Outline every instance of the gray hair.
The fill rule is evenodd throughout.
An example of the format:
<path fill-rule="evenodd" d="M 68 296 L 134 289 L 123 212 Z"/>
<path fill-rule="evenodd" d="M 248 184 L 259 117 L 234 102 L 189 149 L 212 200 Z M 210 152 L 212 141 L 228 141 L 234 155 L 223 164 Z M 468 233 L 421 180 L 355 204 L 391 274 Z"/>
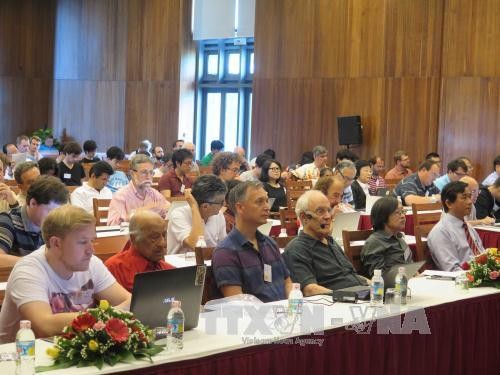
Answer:
<path fill-rule="evenodd" d="M 14 172 L 14 176 L 15 180 L 19 185 L 23 183 L 22 179 L 22 175 L 26 172 L 34 168 L 38 168 L 38 164 L 34 162 L 30 161 L 29 161 L 18 164 L 15 168 Z"/>
<path fill-rule="evenodd" d="M 356 167 L 354 163 L 352 161 L 348 160 L 343 160 L 336 165 L 335 170 L 336 172 L 337 170 L 341 172 L 346 169 L 351 169 L 355 171 L 356 173 Z"/>
<path fill-rule="evenodd" d="M 147 156 L 143 154 L 138 154 L 133 157 L 132 158 L 130 162 L 130 169 L 133 170 L 137 170 L 139 164 L 148 163 L 149 163 L 154 166 L 154 162 Z"/>
<path fill-rule="evenodd" d="M 216 176 L 220 175 L 222 169 L 228 169 L 233 162 L 237 162 L 241 165 L 243 161 L 240 155 L 236 153 L 232 152 L 220 152 L 215 155 L 212 165 L 213 172 Z"/>
<path fill-rule="evenodd" d="M 317 190 L 308 190 L 298 198 L 298 199 L 295 206 L 295 212 L 297 217 L 301 222 L 302 224 L 301 213 L 305 212 L 309 210 L 309 205 L 310 199 L 314 196 L 318 195 L 325 196 L 321 191 Z"/>
<path fill-rule="evenodd" d="M 233 187 L 229 193 L 228 202 L 229 207 L 232 212 L 236 214 L 236 204 L 241 202 L 246 199 L 247 191 L 250 189 L 255 189 L 262 188 L 263 184 L 259 181 L 246 181 L 240 183 Z"/>
<path fill-rule="evenodd" d="M 324 154 L 328 152 L 328 151 L 325 146 L 319 145 L 318 145 L 314 147 L 312 151 L 313 155 L 313 157 L 316 157 L 322 154 Z"/>

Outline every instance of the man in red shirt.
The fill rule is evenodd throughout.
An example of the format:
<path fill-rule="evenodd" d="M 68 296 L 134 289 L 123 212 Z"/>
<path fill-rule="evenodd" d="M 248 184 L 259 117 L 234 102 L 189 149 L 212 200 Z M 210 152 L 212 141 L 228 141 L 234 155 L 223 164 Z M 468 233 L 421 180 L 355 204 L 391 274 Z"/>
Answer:
<path fill-rule="evenodd" d="M 167 222 L 161 218 L 159 214 L 148 210 L 139 210 L 131 219 L 129 224 L 130 240 L 124 250 L 108 259 L 105 264 L 109 270 L 120 284 L 131 293 L 132 290 L 134 277 L 136 273 L 160 270 L 171 269 L 176 268 L 164 261 L 164 257 L 166 253 L 166 236 Z"/>
<path fill-rule="evenodd" d="M 191 189 L 193 182 L 187 175 L 190 173 L 193 162 L 193 154 L 189 151 L 185 149 L 179 149 L 174 152 L 172 156 L 172 161 L 174 165 L 174 169 L 165 174 L 160 178 L 158 186 L 160 191 L 165 198 L 179 196 L 183 196 L 185 189 Z"/>

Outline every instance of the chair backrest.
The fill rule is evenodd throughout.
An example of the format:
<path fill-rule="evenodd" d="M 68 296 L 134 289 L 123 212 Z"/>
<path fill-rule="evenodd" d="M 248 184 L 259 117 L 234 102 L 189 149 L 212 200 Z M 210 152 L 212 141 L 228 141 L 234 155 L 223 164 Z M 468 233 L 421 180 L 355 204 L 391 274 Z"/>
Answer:
<path fill-rule="evenodd" d="M 289 242 L 295 238 L 297 237 L 295 236 L 288 236 L 284 237 L 272 237 L 275 241 L 280 249 L 284 249 L 288 244 Z"/>
<path fill-rule="evenodd" d="M 195 247 L 195 252 L 196 264 L 199 265 L 204 265 L 206 260 L 212 260 L 213 252 L 215 248 L 213 247 Z"/>
<path fill-rule="evenodd" d="M 121 234 L 116 236 L 96 238 L 93 244 L 94 246 L 95 255 L 102 254 L 112 253 L 114 254 L 122 251 L 129 239 L 129 234 Z"/>
<path fill-rule="evenodd" d="M 122 161 L 118 161 L 116 165 L 116 169 L 121 171 L 128 175 L 128 173 L 130 169 L 130 160 L 120 160 Z"/>
<path fill-rule="evenodd" d="M 93 168 L 91 167 L 97 163 L 81 163 L 82 166 L 84 170 L 86 178 L 90 178 L 90 169 Z"/>
<path fill-rule="evenodd" d="M 387 189 L 392 190 L 396 187 L 401 180 L 402 179 L 385 179 L 386 187 Z"/>
<path fill-rule="evenodd" d="M 290 179 L 285 181 L 285 186 L 287 191 L 290 190 L 303 190 L 303 191 L 312 189 L 312 181 L 310 180 L 290 180 Z"/>
<path fill-rule="evenodd" d="M 177 196 L 173 197 L 169 197 L 165 199 L 167 200 L 171 203 L 175 201 L 187 201 L 186 197 L 184 196 Z"/>
<path fill-rule="evenodd" d="M 298 199 L 308 190 L 288 190 L 287 188 L 286 193 L 287 202 L 287 206 L 290 210 L 294 210 L 295 207 Z"/>
<path fill-rule="evenodd" d="M 106 253 L 97 253 L 95 254 L 103 263 L 107 261 L 110 258 L 116 254 L 118 253 L 114 252 L 108 252 Z"/>
<path fill-rule="evenodd" d="M 364 245 L 364 242 L 355 244 L 354 241 L 365 241 L 373 232 L 373 230 L 365 230 L 351 231 L 343 230 L 342 232 L 344 252 L 351 262 L 358 273 L 362 275 L 365 273 L 364 268 L 362 264 L 360 255 L 362 249 Z"/>
<path fill-rule="evenodd" d="M 280 212 L 279 210 L 280 216 L 281 228 L 285 228 L 286 229 L 288 234 L 297 234 L 298 229 L 297 222 L 297 218 L 296 214 L 294 210 L 287 207 L 280 207 Z"/>
<path fill-rule="evenodd" d="M 94 216 L 96 220 L 96 226 L 107 225 L 107 221 L 111 199 L 103 199 L 93 198 L 93 210 Z"/>
<path fill-rule="evenodd" d="M 442 214 L 442 206 L 440 202 L 435 203 L 417 204 L 412 204 L 412 207 L 414 232 L 416 243 L 416 261 L 427 260 L 426 268 L 433 268 L 433 264 L 426 241 L 422 240 L 427 236 L 434 226 L 440 219 Z"/>
<path fill-rule="evenodd" d="M 200 177 L 201 175 L 212 174 L 213 172 L 212 164 L 208 166 L 199 166 L 199 173 Z"/>
<path fill-rule="evenodd" d="M 70 194 L 75 190 L 81 186 L 66 186 L 66 191 L 67 189 Z"/>

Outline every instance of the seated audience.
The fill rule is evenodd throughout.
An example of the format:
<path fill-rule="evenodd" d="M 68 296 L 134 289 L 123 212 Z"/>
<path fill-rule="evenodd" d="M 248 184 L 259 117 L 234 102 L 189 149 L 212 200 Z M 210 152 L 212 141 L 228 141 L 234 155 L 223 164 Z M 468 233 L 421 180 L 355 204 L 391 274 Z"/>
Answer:
<path fill-rule="evenodd" d="M 49 154 L 53 154 L 57 155 L 59 150 L 55 147 L 54 143 L 54 136 L 49 134 L 45 138 L 39 149 L 45 155 Z"/>
<path fill-rule="evenodd" d="M 345 185 L 344 179 L 339 175 L 335 176 L 327 177 L 321 177 L 316 183 L 313 190 L 319 190 L 326 196 L 330 203 L 330 208 L 332 208 L 332 215 L 334 219 L 338 212 L 344 212 L 346 208 L 346 205 L 342 203 L 342 197 L 344 193 Z"/>
<path fill-rule="evenodd" d="M 12 143 L 8 143 L 3 145 L 3 152 L 6 156 L 7 158 L 7 162 L 8 163 L 4 162 L 4 178 L 10 180 L 14 179 L 14 172 L 15 164 L 12 159 L 12 155 L 18 153 L 17 147 L 13 144 Z"/>
<path fill-rule="evenodd" d="M 464 218 L 467 223 L 472 226 L 477 225 L 487 225 L 495 223 L 495 219 L 493 217 L 487 216 L 479 220 L 477 217 L 475 205 L 477 201 L 479 194 L 479 185 L 477 181 L 473 178 L 469 176 L 465 176 L 460 179 L 460 181 L 465 182 L 468 186 L 471 192 L 472 205 L 471 209 L 471 213 Z"/>
<path fill-rule="evenodd" d="M 445 186 L 441 194 L 441 199 L 445 213 L 442 216 L 440 220 L 432 229 L 427 238 L 427 244 L 433 260 L 439 269 L 445 271 L 459 271 L 464 263 L 469 261 L 473 255 L 477 255 L 484 250 L 481 240 L 475 230 L 464 221 L 464 217 L 470 214 L 472 204 L 471 193 L 469 188 L 466 183 L 459 181 L 454 181 Z"/>
<path fill-rule="evenodd" d="M 78 207 L 66 205 L 52 211 L 43 222 L 42 233 L 46 245 L 20 260 L 13 269 L 8 282 L 4 301 L 0 314 L 0 343 L 13 342 L 21 320 L 30 320 L 32 328 L 37 338 L 50 337 L 61 333 L 64 326 L 69 325 L 79 312 L 94 306 L 98 300 L 107 300 L 112 305 L 126 310 L 130 303 L 130 294 L 118 284 L 99 258 L 93 255 L 93 243 L 95 236 L 95 218 Z"/>
<path fill-rule="evenodd" d="M 160 214 L 162 218 L 166 217 L 167 211 L 170 204 L 156 189 L 152 187 L 153 177 L 153 161 L 145 155 L 139 154 L 131 158 L 130 167 L 131 181 L 124 187 L 114 194 L 109 207 L 108 218 L 107 225 L 118 225 L 124 222 L 129 222 L 131 217 L 135 212 L 135 210 L 142 208 L 151 210 Z"/>
<path fill-rule="evenodd" d="M 69 198 L 69 194 L 64 185 L 57 178 L 50 176 L 41 176 L 28 188 L 26 204 L 22 206 L 12 209 L 8 212 L 0 213 L 0 266 L 9 266 L 14 264 L 18 261 L 20 256 L 24 256 L 39 248 L 43 243 L 40 230 L 43 221 L 49 212 L 60 205 L 68 202 Z"/>
<path fill-rule="evenodd" d="M 320 170 L 320 178 L 323 177 L 333 176 L 333 170 L 329 167 L 325 167 Z"/>
<path fill-rule="evenodd" d="M 177 149 L 172 156 L 172 162 L 175 169 L 170 170 L 168 173 L 162 175 L 159 181 L 158 186 L 161 193 L 166 198 L 170 197 L 183 196 L 186 189 L 191 189 L 193 183 L 192 179 L 187 175 L 190 173 L 193 160 L 193 155 L 187 149 Z"/>
<path fill-rule="evenodd" d="M 170 153 L 166 153 L 161 159 L 161 161 L 159 162 L 155 162 L 154 177 L 160 177 L 160 179 L 163 175 L 168 173 L 174 169 L 172 159 L 172 154 Z M 160 167 L 159 165 L 158 167 L 159 163 L 161 163 Z"/>
<path fill-rule="evenodd" d="M 28 153 L 29 150 L 29 146 L 30 142 L 29 137 L 23 134 L 23 135 L 18 136 L 16 140 L 16 146 L 19 153 Z"/>
<path fill-rule="evenodd" d="M 352 184 L 351 188 L 353 196 L 353 200 L 355 209 L 360 210 L 364 210 L 366 207 L 366 196 L 370 195 L 369 188 L 368 184 L 371 177 L 372 170 L 371 166 L 369 162 L 365 160 L 359 160 L 355 163 L 356 167 L 356 174 L 355 179 Z"/>
<path fill-rule="evenodd" d="M 496 156 L 493 162 L 493 172 L 491 173 L 483 180 L 482 185 L 487 187 L 495 183 L 495 182 L 499 177 L 500 179 L 500 155 L 499 155 L 497 156 Z"/>
<path fill-rule="evenodd" d="M 29 188 L 40 175 L 40 172 L 36 163 L 29 161 L 28 162 L 20 163 L 15 169 L 14 173 L 14 177 L 16 181 L 19 188 L 19 192 L 16 198 L 20 205 L 26 205 L 26 195 Z"/>
<path fill-rule="evenodd" d="M 394 265 L 412 262 L 412 253 L 404 238 L 404 231 L 406 220 L 405 213 L 403 207 L 395 197 L 383 197 L 376 201 L 373 206 L 371 212 L 371 220 L 374 232 L 369 237 L 366 241 L 361 253 L 361 260 L 364 267 L 369 278 L 373 277 L 374 269 L 381 269 L 383 274 L 390 269 Z"/>
<path fill-rule="evenodd" d="M 255 160 L 255 164 L 251 170 L 244 171 L 240 176 L 239 179 L 241 181 L 259 181 L 261 176 L 262 170 L 263 167 L 265 162 L 271 158 L 266 154 L 259 154 Z"/>
<path fill-rule="evenodd" d="M 368 182 L 370 195 L 377 195 L 377 191 L 380 189 L 386 189 L 386 184 L 384 179 L 381 175 L 385 169 L 385 163 L 383 159 L 379 156 L 375 155 L 369 160 L 372 167 L 372 174 Z"/>
<path fill-rule="evenodd" d="M 488 217 L 494 218 L 497 223 L 500 222 L 500 176 L 493 184 L 487 187 L 481 186 L 479 190 L 479 194 L 475 206 L 477 219 L 482 219 Z"/>
<path fill-rule="evenodd" d="M 229 194 L 232 189 L 237 185 L 243 181 L 235 180 L 230 180 L 226 182 L 227 190 L 227 192 L 225 196 L 225 207 L 222 208 L 226 224 L 226 233 L 229 233 L 234 227 L 236 221 L 234 213 L 230 208 L 229 205 Z"/>
<path fill-rule="evenodd" d="M 467 175 L 467 166 L 464 161 L 459 159 L 455 159 L 448 163 L 447 168 L 447 173 L 438 178 L 434 181 L 434 185 L 441 191 L 445 185 L 453 181 L 458 181 L 463 177 Z"/>
<path fill-rule="evenodd" d="M 184 253 L 188 251 L 193 251 L 200 236 L 203 236 L 208 247 L 213 247 L 220 241 L 226 237 L 226 223 L 221 209 L 224 205 L 225 195 L 227 190 L 226 185 L 221 179 L 213 175 L 203 175 L 198 178 L 193 185 L 191 192 L 186 193 L 186 198 L 189 205 L 178 208 L 171 213 L 167 233 L 167 254 Z"/>
<path fill-rule="evenodd" d="M 264 188 L 268 194 L 268 198 L 274 198 L 275 200 L 271 208 L 270 207 L 271 212 L 279 212 L 279 207 L 287 207 L 287 202 L 286 191 L 281 181 L 281 173 L 282 169 L 281 164 L 277 161 L 273 159 L 267 159 L 263 165 L 260 180 L 263 184 Z"/>
<path fill-rule="evenodd" d="M 424 203 L 434 203 L 439 201 L 440 197 L 440 190 L 432 183 L 439 175 L 439 167 L 437 163 L 430 161 L 424 161 L 419 167 L 418 171 L 399 182 L 399 184 L 395 187 L 394 191 L 397 196 L 400 196 L 404 205 L 411 206 L 414 202 L 415 204 Z"/>
<path fill-rule="evenodd" d="M 38 162 L 42 157 L 42 156 L 39 151 L 41 140 L 38 136 L 32 136 L 30 140 L 30 142 L 26 159 L 34 162 Z"/>
<path fill-rule="evenodd" d="M 43 175 L 58 176 L 58 165 L 55 159 L 53 158 L 48 157 L 44 157 L 38 161 L 38 164 L 40 175 Z"/>
<path fill-rule="evenodd" d="M 151 152 L 152 144 L 149 140 L 145 139 L 146 140 L 141 141 L 139 145 L 139 148 L 131 153 L 130 154 L 130 158 L 132 158 L 137 154 L 141 154 L 145 155 L 149 157 L 153 157 L 152 156 Z"/>
<path fill-rule="evenodd" d="M 117 170 L 118 163 L 124 159 L 125 155 L 122 149 L 116 146 L 112 146 L 106 151 L 107 160 L 114 170 L 114 173 L 110 177 L 106 186 L 114 193 L 124 186 L 128 185 L 129 181 L 128 177 L 123 171 Z"/>
<path fill-rule="evenodd" d="M 358 275 L 341 248 L 331 236 L 333 218 L 329 200 L 321 193 L 315 190 L 311 190 L 304 193 L 297 201 L 295 211 L 302 224 L 303 229 L 296 238 L 289 242 L 285 249 L 284 258 L 290 272 L 292 280 L 301 284 L 301 288 L 305 296 L 331 292 L 333 290 L 360 285 L 366 285 L 366 279 Z"/>
<path fill-rule="evenodd" d="M 313 179 L 318 179 L 320 176 L 320 170 L 325 167 L 327 162 L 328 156 L 328 150 L 323 145 L 319 145 L 314 147 L 312 151 L 314 160 L 312 163 L 304 164 L 292 171 L 292 174 L 295 178 L 308 180 Z"/>
<path fill-rule="evenodd" d="M 100 161 L 100 159 L 96 156 L 97 146 L 96 142 L 93 140 L 86 140 L 83 144 L 83 149 L 85 156 L 81 159 L 81 163 L 95 163 Z"/>
<path fill-rule="evenodd" d="M 346 159 L 337 164 L 334 171 L 334 176 L 340 176 L 344 181 L 344 192 L 342 198 L 342 202 L 350 204 L 353 204 L 353 195 L 352 191 L 351 186 L 354 181 L 357 172 L 355 164 L 351 161 Z"/>
<path fill-rule="evenodd" d="M 63 160 L 58 164 L 58 175 L 62 182 L 69 186 L 82 186 L 82 179 L 85 179 L 86 176 L 83 167 L 79 164 L 80 156 L 82 149 L 78 143 L 74 142 L 68 142 L 64 147 L 62 152 L 64 156 Z"/>
<path fill-rule="evenodd" d="M 4 163 L 0 158 L 0 213 L 7 212 L 11 209 L 17 207 L 19 204 L 17 200 L 16 195 L 9 186 L 4 183 Z"/>
<path fill-rule="evenodd" d="M 399 150 L 394 154 L 394 158 L 395 166 L 390 170 L 386 174 L 384 178 L 386 179 L 396 179 L 400 180 L 413 173 L 410 168 L 410 159 L 408 155 L 405 151 Z M 438 165 L 438 170 L 440 169 Z"/>
<path fill-rule="evenodd" d="M 239 155 L 241 159 L 242 163 L 240 166 L 240 172 L 245 172 L 250 170 L 250 166 L 247 160 L 246 159 L 246 152 L 244 148 L 240 146 L 236 146 L 233 152 Z M 259 179 L 257 178 L 255 181 L 256 181 Z"/>
<path fill-rule="evenodd" d="M 183 148 L 184 146 L 184 140 L 180 139 L 176 140 L 175 140 L 172 145 L 172 153 Z"/>
<path fill-rule="evenodd" d="M 114 173 L 113 169 L 107 162 L 99 161 L 92 166 L 89 172 L 89 178 L 87 182 L 84 182 L 82 186 L 74 190 L 71 196 L 71 203 L 76 206 L 83 208 L 86 212 L 93 213 L 93 199 L 112 199 L 113 196 L 111 190 L 106 187 L 110 176 Z"/>
<path fill-rule="evenodd" d="M 465 173 L 469 176 L 472 176 L 474 168 L 472 164 L 472 162 L 470 158 L 465 156 L 462 156 L 456 159 L 463 161 L 466 164 L 467 168 L 467 172 Z"/>
<path fill-rule="evenodd" d="M 236 216 L 236 225 L 226 238 L 218 244 L 214 252 L 212 263 L 215 280 L 224 297 L 241 294 L 251 294 L 265 302 L 282 300 L 287 298 L 292 286 L 288 270 L 275 242 L 257 230 L 259 226 L 266 223 L 269 216 L 269 208 L 267 194 L 260 182 L 242 182 L 232 189 L 229 196 L 229 206 Z"/>
<path fill-rule="evenodd" d="M 155 165 L 155 167 L 163 165 L 163 158 L 165 155 L 164 151 L 162 147 L 157 145 L 153 149 L 153 156 L 156 160 Z"/>
<path fill-rule="evenodd" d="M 425 156 L 425 160 L 433 161 L 434 162 L 438 164 L 441 169 L 441 160 L 440 155 L 436 152 L 430 152 Z"/>
<path fill-rule="evenodd" d="M 193 156 L 193 163 L 191 167 L 191 171 L 189 172 L 199 175 L 199 167 L 196 161 L 196 146 L 192 142 L 186 141 L 188 142 L 184 142 L 183 148 L 189 151 L 190 151 Z"/>
<path fill-rule="evenodd" d="M 129 228 L 130 241 L 126 245 L 125 249 L 108 259 L 105 263 L 106 266 L 116 279 L 118 283 L 131 293 L 132 291 L 135 274 L 145 272 L 170 269 L 175 268 L 163 260 L 166 253 L 166 235 L 167 223 L 156 213 L 146 210 L 138 210 L 136 214 L 131 218 Z"/>
<path fill-rule="evenodd" d="M 242 162 L 241 158 L 238 154 L 230 152 L 219 152 L 213 159 L 212 164 L 213 174 L 219 177 L 224 181 L 228 181 L 234 179 L 238 176 Z"/>
<path fill-rule="evenodd" d="M 359 157 L 354 153 L 348 149 L 342 149 L 338 151 L 336 155 L 336 162 L 337 164 L 345 160 L 351 161 L 353 163 L 357 163 L 355 162 L 359 160 Z"/>
<path fill-rule="evenodd" d="M 200 160 L 200 165 L 203 166 L 207 166 L 212 164 L 214 156 L 218 153 L 222 151 L 224 149 L 224 145 L 221 141 L 217 140 L 215 140 L 211 142 L 211 151 Z"/>

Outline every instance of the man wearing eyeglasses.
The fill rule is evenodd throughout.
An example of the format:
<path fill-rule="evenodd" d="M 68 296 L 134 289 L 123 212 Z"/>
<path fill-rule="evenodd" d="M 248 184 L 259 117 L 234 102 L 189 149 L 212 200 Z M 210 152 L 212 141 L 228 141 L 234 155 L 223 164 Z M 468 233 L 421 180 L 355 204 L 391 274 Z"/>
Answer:
<path fill-rule="evenodd" d="M 352 204 L 354 199 L 352 191 L 351 186 L 354 181 L 356 174 L 356 166 L 352 161 L 348 160 L 344 160 L 339 162 L 335 168 L 334 172 L 334 176 L 339 176 L 343 179 L 344 183 L 344 190 L 342 198 L 342 202 L 345 203 Z"/>
<path fill-rule="evenodd" d="M 188 251 L 193 251 L 200 236 L 203 236 L 207 246 L 213 247 L 220 241 L 226 237 L 226 225 L 224 216 L 221 209 L 224 204 L 225 196 L 227 190 L 226 185 L 221 179 L 214 175 L 203 175 L 198 178 L 193 185 L 191 191 L 186 191 L 185 195 L 188 205 L 178 208 L 171 212 L 167 232 L 167 253 L 171 254 L 184 253 Z"/>
<path fill-rule="evenodd" d="M 402 150 L 398 150 L 394 155 L 394 159 L 395 165 L 392 169 L 387 172 L 384 178 L 386 179 L 401 179 L 413 173 L 410 168 L 410 158 L 406 152 Z"/>
<path fill-rule="evenodd" d="M 193 161 L 193 156 L 190 151 L 183 149 L 177 149 L 172 156 L 172 161 L 175 167 L 161 177 L 158 184 L 159 190 L 165 198 L 179 196 L 183 196 L 186 189 L 191 189 L 193 182 L 188 176 L 190 172 Z"/>
<path fill-rule="evenodd" d="M 443 190 L 444 186 L 451 182 L 460 180 L 461 178 L 466 176 L 468 169 L 466 164 L 463 160 L 455 159 L 448 163 L 447 168 L 447 173 L 438 178 L 434 181 L 434 185 L 441 191 Z"/>
<path fill-rule="evenodd" d="M 414 202 L 415 204 L 426 203 L 436 203 L 441 199 L 440 194 L 440 190 L 432 183 L 439 175 L 440 168 L 438 163 L 427 160 L 420 165 L 418 171 L 398 183 L 394 190 L 396 195 L 401 197 L 404 205 L 411 206 Z"/>
<path fill-rule="evenodd" d="M 320 191 L 310 190 L 303 194 L 297 201 L 295 211 L 302 224 L 303 228 L 299 235 L 285 247 L 284 258 L 294 282 L 299 282 L 305 296 L 325 293 L 329 293 L 334 290 L 361 285 L 367 285 L 367 279 L 357 274 L 353 266 L 340 247 L 331 236 L 333 218 L 329 200 Z"/>
<path fill-rule="evenodd" d="M 224 181 L 228 181 L 234 179 L 238 176 L 240 171 L 240 167 L 243 162 L 243 160 L 239 154 L 232 152 L 219 152 L 214 158 L 212 163 L 213 171 L 214 175 L 218 176 Z"/>
<path fill-rule="evenodd" d="M 138 208 L 148 209 L 159 214 L 163 218 L 165 218 L 170 204 L 157 190 L 152 187 L 154 170 L 154 165 L 152 160 L 144 154 L 138 154 L 131 159 L 130 166 L 130 170 L 131 180 L 128 185 L 117 191 L 110 202 L 107 225 L 118 225 L 124 222 L 129 222 L 132 215 Z"/>

